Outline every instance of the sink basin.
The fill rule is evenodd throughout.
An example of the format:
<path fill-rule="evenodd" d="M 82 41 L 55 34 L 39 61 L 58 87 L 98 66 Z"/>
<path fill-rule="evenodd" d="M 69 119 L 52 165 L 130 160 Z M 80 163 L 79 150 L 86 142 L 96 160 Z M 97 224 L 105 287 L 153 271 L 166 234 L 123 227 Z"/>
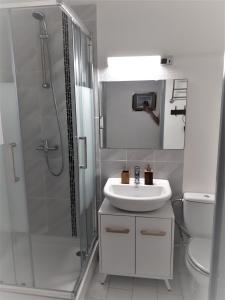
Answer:
<path fill-rule="evenodd" d="M 150 211 L 156 210 L 160 208 L 170 199 L 172 194 L 170 185 L 168 180 L 158 179 L 153 179 L 153 185 L 145 185 L 143 179 L 140 180 L 140 184 L 136 185 L 132 177 L 129 184 L 121 184 L 121 178 L 109 178 L 104 188 L 104 193 L 105 197 L 109 199 L 110 203 L 115 207 L 122 209 L 122 210 L 139 212 Z"/>

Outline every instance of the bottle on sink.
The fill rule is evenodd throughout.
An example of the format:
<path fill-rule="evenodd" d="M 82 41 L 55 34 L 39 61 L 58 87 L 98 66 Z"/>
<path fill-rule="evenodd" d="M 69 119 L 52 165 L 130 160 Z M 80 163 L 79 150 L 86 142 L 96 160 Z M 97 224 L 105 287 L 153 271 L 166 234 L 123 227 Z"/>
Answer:
<path fill-rule="evenodd" d="M 129 170 L 128 171 L 125 167 L 123 171 L 122 169 L 121 176 L 121 183 L 124 184 L 129 184 L 130 177 L 130 173 Z"/>
<path fill-rule="evenodd" d="M 144 175 L 144 181 L 145 185 L 153 185 L 153 172 L 149 164 L 145 170 Z"/>

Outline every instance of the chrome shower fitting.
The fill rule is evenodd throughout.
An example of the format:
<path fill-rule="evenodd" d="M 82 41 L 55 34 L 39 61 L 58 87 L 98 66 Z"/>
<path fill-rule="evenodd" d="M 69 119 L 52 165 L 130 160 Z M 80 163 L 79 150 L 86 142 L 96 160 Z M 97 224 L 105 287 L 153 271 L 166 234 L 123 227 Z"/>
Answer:
<path fill-rule="evenodd" d="M 50 151 L 57 151 L 59 149 L 58 145 L 56 145 L 52 147 L 49 146 L 48 139 L 46 139 L 42 141 L 42 144 L 36 147 L 36 150 L 41 151 L 45 151 L 43 152 L 48 153 Z"/>
<path fill-rule="evenodd" d="M 47 82 L 47 63 L 48 63 L 46 51 L 46 47 L 48 47 L 47 42 L 48 44 L 48 37 L 47 26 L 44 13 L 37 11 L 36 11 L 32 13 L 32 15 L 35 19 L 39 21 L 40 29 L 40 33 L 41 51 L 41 56 L 42 72 L 42 76 L 43 80 L 42 85 L 43 88 L 50 88 L 50 83 Z"/>
<path fill-rule="evenodd" d="M 31 14 L 35 19 L 39 21 L 40 30 L 40 34 L 39 36 L 41 44 L 41 53 L 42 75 L 42 88 L 48 89 L 51 91 L 53 104 L 54 109 L 56 118 L 59 138 L 60 144 L 52 147 L 49 147 L 47 139 L 43 141 L 43 144 L 39 145 L 36 149 L 43 152 L 45 155 L 46 164 L 47 164 L 49 172 L 54 176 L 60 176 L 64 170 L 64 156 L 62 131 L 56 98 L 56 95 L 53 81 L 52 66 L 50 53 L 49 48 L 49 37 L 47 27 L 46 19 L 45 14 L 39 11 L 35 11 Z M 59 149 L 61 153 L 61 163 L 60 167 L 58 171 L 54 171 L 50 165 L 49 155 L 49 151 L 55 151 Z M 47 79 L 47 74 L 49 77 L 49 82 Z"/>

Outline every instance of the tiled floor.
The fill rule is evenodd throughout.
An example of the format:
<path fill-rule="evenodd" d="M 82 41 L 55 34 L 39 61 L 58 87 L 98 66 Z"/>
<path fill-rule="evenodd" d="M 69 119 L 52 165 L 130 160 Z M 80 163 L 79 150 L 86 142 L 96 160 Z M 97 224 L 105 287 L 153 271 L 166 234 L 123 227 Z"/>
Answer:
<path fill-rule="evenodd" d="M 193 283 L 188 271 L 186 268 L 184 261 L 184 251 L 183 247 L 175 247 L 174 274 L 174 280 L 171 281 L 172 289 L 171 291 L 168 291 L 165 286 L 164 281 L 158 280 L 144 279 L 127 277 L 117 276 L 108 276 L 105 286 L 100 283 L 101 277 L 98 271 L 98 266 L 97 268 L 90 286 L 86 296 L 86 300 L 200 300 L 194 298 L 192 293 L 193 287 Z"/>
<path fill-rule="evenodd" d="M 181 287 L 178 277 L 173 282 L 173 290 L 170 292 L 168 292 L 163 281 L 146 279 L 133 278 L 129 277 L 115 276 L 109 276 L 109 277 L 105 285 L 101 285 L 100 280 L 100 276 L 97 270 L 94 277 L 88 292 L 86 300 L 149 300 L 183 300 L 183 296 L 182 294 Z"/>

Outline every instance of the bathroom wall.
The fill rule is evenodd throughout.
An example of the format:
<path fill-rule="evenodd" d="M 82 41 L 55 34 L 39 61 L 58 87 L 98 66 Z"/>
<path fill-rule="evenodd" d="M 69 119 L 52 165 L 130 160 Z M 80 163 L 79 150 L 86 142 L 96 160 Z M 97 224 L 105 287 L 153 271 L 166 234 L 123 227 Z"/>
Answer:
<path fill-rule="evenodd" d="M 103 193 L 103 189 L 108 177 L 119 177 L 121 171 L 126 165 L 132 173 L 131 176 L 133 176 L 133 170 L 135 165 L 141 166 L 142 177 L 143 175 L 144 169 L 149 163 L 153 169 L 155 178 L 169 179 L 173 190 L 173 199 L 180 199 L 182 195 L 183 167 L 183 150 L 161 150 L 131 149 L 100 149 L 99 146 L 99 96 L 97 92 L 95 96 L 96 142 L 96 151 L 97 165 L 96 169 L 97 181 L 97 207 L 100 206 L 104 198 Z M 99 34 L 99 27 L 97 32 L 95 28 L 98 13 L 96 17 L 96 8 L 99 4 L 95 5 L 75 5 L 73 8 L 92 33 L 95 46 L 96 48 L 96 42 L 97 38 L 96 34 Z M 181 221 L 181 212 L 179 204 L 178 202 L 175 208 L 176 217 L 178 221 Z M 95 72 L 95 92 L 102 89 L 97 83 L 98 76 L 97 72 Z M 180 238 L 176 227 L 175 242 L 180 243 Z"/>
<path fill-rule="evenodd" d="M 184 149 L 186 124 L 186 115 L 171 115 L 171 110 L 178 109 L 182 110 L 186 109 L 187 103 L 187 98 L 182 98 L 177 101 L 172 102 L 171 100 L 174 96 L 173 91 L 174 84 L 174 80 L 167 80 L 165 88 L 165 98 L 164 115 L 164 119 L 163 142 L 163 149 Z M 182 90 L 180 91 L 176 92 L 176 96 L 180 97 L 181 95 L 184 96 L 184 91 Z"/>
<path fill-rule="evenodd" d="M 49 46 L 51 55 L 53 76 L 56 98 L 59 110 L 59 116 L 62 127 L 62 133 L 64 146 L 65 168 L 64 172 L 60 176 L 55 177 L 49 173 L 43 152 L 36 150 L 36 147 L 41 144 L 44 139 L 48 138 L 50 145 L 60 144 L 51 90 L 42 88 L 42 81 L 39 30 L 39 22 L 32 17 L 32 13 L 34 9 L 16 9 L 12 10 L 12 22 L 14 45 L 16 74 L 20 115 L 21 131 L 23 143 L 23 149 L 25 173 L 27 198 L 29 217 L 30 229 L 32 233 L 65 236 L 71 236 L 70 196 L 69 179 L 68 146 L 65 89 L 62 26 L 62 16 L 57 7 L 40 9 L 46 16 L 49 35 Z M 60 151 L 55 152 L 51 152 L 49 162 L 53 170 L 58 170 L 61 163 Z"/>
<path fill-rule="evenodd" d="M 111 80 L 107 67 L 107 57 L 112 56 L 157 55 L 172 55 L 174 59 L 172 66 L 161 67 L 157 70 L 149 70 L 149 79 L 167 79 L 188 78 L 188 92 L 187 111 L 185 135 L 185 151 L 179 150 L 120 150 L 104 149 L 100 150 L 99 166 L 97 170 L 98 180 L 98 206 L 103 199 L 102 190 L 107 178 L 119 176 L 121 169 L 127 164 L 132 171 L 135 165 L 140 165 L 143 169 L 149 162 L 153 169 L 155 177 L 169 179 L 173 189 L 173 200 L 182 197 L 183 191 L 203 192 L 214 192 L 217 156 L 220 102 L 224 44 L 223 26 L 224 18 L 224 4 L 219 1 L 90 1 L 96 2 L 97 14 L 97 34 L 94 30 L 94 39 L 97 39 L 97 63 L 100 80 Z M 176 218 L 179 223 L 182 217 L 180 203 L 176 202 L 175 208 Z M 88 6 L 80 5 L 83 17 L 86 13 L 90 17 Z M 96 109 L 96 127 L 98 132 L 98 121 L 99 113 Z M 176 231 L 175 240 L 179 243 L 179 233 Z M 216 20 L 210 17 L 216 15 Z M 201 22 L 198 21 L 201 15 Z"/>
<path fill-rule="evenodd" d="M 188 92 L 187 119 L 184 159 L 184 182 L 183 187 L 184 191 L 203 192 L 214 192 L 215 185 L 218 139 L 220 102 L 224 44 L 224 3 L 219 1 L 105 1 L 99 1 L 97 5 L 97 30 L 98 52 L 98 64 L 101 79 L 107 80 L 107 57 L 111 56 L 148 55 L 172 55 L 174 59 L 173 65 L 161 69 L 159 75 L 163 78 L 187 78 L 189 82 Z M 153 70 L 150 75 L 155 79 Z M 211 17 L 216 15 L 216 19 Z"/>
<path fill-rule="evenodd" d="M 13 82 L 13 75 L 11 66 L 11 62 L 10 41 L 10 32 L 8 24 L 8 14 L 6 11 L 2 10 L 1 12 L 0 10 L 0 39 L 1 43 L 0 60 L 0 82 Z"/>

